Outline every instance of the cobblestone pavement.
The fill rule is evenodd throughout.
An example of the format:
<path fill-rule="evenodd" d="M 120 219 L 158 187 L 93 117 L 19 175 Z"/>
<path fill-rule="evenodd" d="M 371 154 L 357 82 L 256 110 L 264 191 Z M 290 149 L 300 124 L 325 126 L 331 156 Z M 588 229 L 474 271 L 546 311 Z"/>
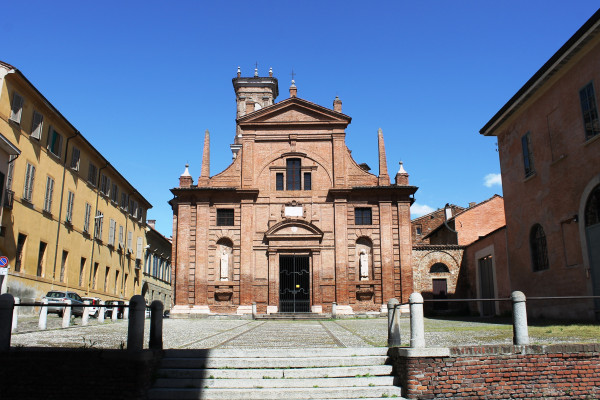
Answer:
<path fill-rule="evenodd" d="M 328 320 L 302 320 L 294 321 L 235 319 L 223 317 L 217 318 L 183 319 L 163 319 L 163 348 L 273 348 L 378 347 L 387 345 L 387 318 L 359 318 Z M 72 318 L 72 327 L 61 329 L 62 319 L 50 314 L 48 318 L 48 330 L 40 331 L 37 327 L 37 317 L 20 317 L 17 331 L 12 335 L 11 346 L 42 347 L 72 347 L 119 348 L 126 345 L 128 321 L 119 320 L 115 322 L 108 320 L 101 324 L 97 320 L 92 318 L 88 326 L 81 326 L 81 318 Z M 425 337 L 428 347 L 437 347 L 490 344 L 512 344 L 512 326 L 506 321 L 470 321 L 425 319 Z M 409 345 L 409 319 L 401 318 L 402 345 Z M 564 339 L 546 337 L 541 340 L 532 337 L 532 344 L 553 343 L 568 341 Z M 148 342 L 149 319 L 145 327 L 145 346 Z"/>

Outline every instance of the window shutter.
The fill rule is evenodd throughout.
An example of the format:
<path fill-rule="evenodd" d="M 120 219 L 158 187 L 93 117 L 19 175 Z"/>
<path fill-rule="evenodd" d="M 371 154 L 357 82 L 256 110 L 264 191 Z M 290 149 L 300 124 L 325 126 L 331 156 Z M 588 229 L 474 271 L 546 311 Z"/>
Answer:
<path fill-rule="evenodd" d="M 132 252 L 132 232 L 130 231 L 128 231 L 127 240 L 127 248 L 129 252 Z"/>
<path fill-rule="evenodd" d="M 142 237 L 138 237 L 137 240 L 136 258 L 137 259 L 141 259 L 142 253 L 142 245 L 143 245 L 142 241 Z"/>
<path fill-rule="evenodd" d="M 121 247 L 124 247 L 124 238 L 123 227 L 121 224 L 119 227 L 119 245 L 121 245 Z"/>
<path fill-rule="evenodd" d="M 115 221 L 112 219 L 110 219 L 109 222 L 109 233 L 108 244 L 110 245 L 114 245 L 115 224 Z"/>
<path fill-rule="evenodd" d="M 24 103 L 23 98 L 19 94 L 15 92 L 13 95 L 13 100 L 11 110 L 11 115 L 9 119 L 19 124 L 21 120 L 23 101 Z"/>
<path fill-rule="evenodd" d="M 71 166 L 70 164 L 71 169 L 75 170 L 79 170 L 80 156 L 80 151 L 78 148 L 74 147 L 73 148 L 72 153 Z"/>
<path fill-rule="evenodd" d="M 42 135 L 43 123 L 43 115 L 39 113 L 35 110 L 33 116 L 32 128 L 31 137 L 36 138 L 34 139 L 40 140 Z"/>

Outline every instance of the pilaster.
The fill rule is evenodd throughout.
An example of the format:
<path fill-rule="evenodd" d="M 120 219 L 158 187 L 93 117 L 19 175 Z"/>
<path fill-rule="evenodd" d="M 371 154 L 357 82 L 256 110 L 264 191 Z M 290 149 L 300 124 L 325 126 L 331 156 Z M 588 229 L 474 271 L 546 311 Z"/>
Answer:
<path fill-rule="evenodd" d="M 385 303 L 395 296 L 394 285 L 393 245 L 393 228 L 391 201 L 379 201 L 379 218 L 381 255 L 382 285 L 383 302 Z"/>
<path fill-rule="evenodd" d="M 343 198 L 334 200 L 335 245 L 335 272 L 336 294 L 335 298 L 338 305 L 344 305 L 349 303 L 348 294 L 348 276 L 347 269 L 348 265 L 347 244 L 347 199 Z"/>
<path fill-rule="evenodd" d="M 402 300 L 401 303 L 407 303 L 410 295 L 414 290 L 412 262 L 412 235 L 410 215 L 410 202 L 398 202 L 398 222 L 399 240 L 400 262 L 400 283 L 401 293 L 395 293 L 400 295 Z"/>

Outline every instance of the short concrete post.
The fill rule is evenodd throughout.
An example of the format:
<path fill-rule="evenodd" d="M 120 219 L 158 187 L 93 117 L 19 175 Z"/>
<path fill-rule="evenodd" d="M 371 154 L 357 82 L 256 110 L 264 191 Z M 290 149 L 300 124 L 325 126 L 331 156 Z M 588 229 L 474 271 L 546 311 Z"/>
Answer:
<path fill-rule="evenodd" d="M 15 304 L 14 297 L 10 294 L 6 293 L 1 295 L 0 296 L 0 352 L 8 351 L 10 348 L 11 335 L 13 315 L 14 305 Z"/>
<path fill-rule="evenodd" d="M 42 302 L 43 306 L 40 308 L 40 313 L 38 326 L 40 330 L 46 330 L 47 328 L 47 317 L 48 309 L 47 304 L 48 306 L 48 300 L 43 298 Z"/>
<path fill-rule="evenodd" d="M 337 316 L 337 304 L 338 303 L 334 302 L 332 304 L 332 317 L 334 320 Z"/>
<path fill-rule="evenodd" d="M 423 298 L 420 293 L 414 292 L 409 296 L 410 312 L 410 322 L 411 330 L 410 347 L 412 348 L 425 347 L 424 327 Z"/>
<path fill-rule="evenodd" d="M 515 291 L 511 293 L 511 298 L 513 305 L 513 344 L 518 345 L 529 345 L 528 327 L 526 307 L 526 298 L 523 292 Z"/>
<path fill-rule="evenodd" d="M 125 303 L 123 319 L 128 320 L 129 318 L 129 301 L 126 301 Z"/>
<path fill-rule="evenodd" d="M 162 350 L 163 346 L 162 333 L 163 329 L 163 318 L 164 306 L 162 302 L 158 300 L 156 300 L 151 303 L 150 310 L 151 310 L 150 333 L 149 348 L 155 350 Z M 255 302 L 254 305 L 255 308 Z"/>
<path fill-rule="evenodd" d="M 14 308 L 13 315 L 12 323 L 12 327 L 11 331 L 14 332 L 18 331 L 17 330 L 18 320 L 19 307 L 15 306 Z M 16 297 L 14 299 L 15 305 L 21 304 L 20 303 L 20 298 Z"/>
<path fill-rule="evenodd" d="M 401 344 L 401 340 L 399 320 L 399 316 L 400 312 L 398 307 L 400 302 L 394 298 L 389 300 L 387 305 L 388 309 L 388 347 L 399 347 Z"/>
<path fill-rule="evenodd" d="M 62 324 L 62 328 L 68 328 L 70 324 L 70 322 L 72 309 L 71 305 L 72 303 L 71 299 L 66 301 L 67 306 L 64 307 L 63 312 Z"/>
<path fill-rule="evenodd" d="M 140 295 L 134 295 L 130 300 L 130 311 L 128 327 L 127 347 L 128 351 L 141 351 L 143 348 L 145 314 L 146 306 L 144 297 Z"/>
<path fill-rule="evenodd" d="M 253 302 L 252 305 L 252 315 L 253 319 L 256 319 L 257 317 L 257 307 L 256 302 Z"/>
<path fill-rule="evenodd" d="M 82 326 L 87 326 L 89 321 L 89 307 L 84 307 L 83 311 L 82 320 Z M 83 302 L 87 305 L 89 305 L 89 301 L 85 302 Z"/>
<path fill-rule="evenodd" d="M 114 303 L 113 304 L 112 312 L 111 316 L 111 320 L 114 322 L 116 322 L 118 318 L 118 308 L 119 308 L 118 304 Z"/>
<path fill-rule="evenodd" d="M 105 302 L 101 300 L 99 303 L 99 308 L 98 315 L 97 319 L 99 323 L 103 323 L 105 318 L 105 314 L 106 308 L 104 307 L 105 303 Z"/>

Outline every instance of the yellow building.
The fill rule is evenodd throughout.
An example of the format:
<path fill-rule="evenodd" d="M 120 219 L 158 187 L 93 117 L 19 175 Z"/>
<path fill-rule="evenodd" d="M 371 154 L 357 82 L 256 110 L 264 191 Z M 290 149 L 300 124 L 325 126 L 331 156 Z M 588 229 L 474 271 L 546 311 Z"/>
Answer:
<path fill-rule="evenodd" d="M 146 245 L 145 232 L 146 210 L 152 206 L 15 67 L 0 61 L 0 133 L 21 152 L 8 165 L 5 184 L 6 199 L 2 217 L 3 234 L 0 238 L 0 254 L 9 257 L 9 271 L 2 284 L 2 292 L 8 292 L 25 302 L 38 300 L 52 289 L 67 289 L 85 296 L 99 297 L 103 299 L 129 299 L 132 295 L 141 293 L 141 273 L 143 254 Z"/>
<path fill-rule="evenodd" d="M 146 304 L 151 304 L 155 300 L 159 300 L 163 302 L 165 310 L 170 309 L 172 296 L 171 277 L 171 266 L 170 262 L 172 251 L 172 241 L 155 230 L 155 220 L 147 220 L 146 237 L 147 244 L 145 250 L 141 293 L 146 300 Z"/>

